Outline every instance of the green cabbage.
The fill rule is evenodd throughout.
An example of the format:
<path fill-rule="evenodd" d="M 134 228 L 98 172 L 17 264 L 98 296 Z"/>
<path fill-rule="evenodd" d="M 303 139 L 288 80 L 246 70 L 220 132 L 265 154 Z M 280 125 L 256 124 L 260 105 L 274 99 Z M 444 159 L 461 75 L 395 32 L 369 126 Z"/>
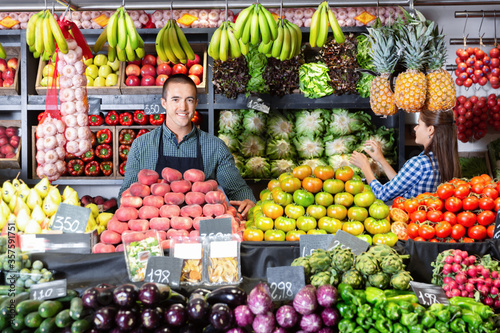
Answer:
<path fill-rule="evenodd" d="M 325 159 L 321 158 L 316 158 L 314 159 L 305 159 L 300 161 L 299 165 L 309 165 L 313 171 L 318 166 L 327 166 L 328 164 Z"/>
<path fill-rule="evenodd" d="M 343 154 L 352 153 L 352 152 L 356 146 L 357 142 L 357 137 L 353 135 L 348 135 L 335 138 L 331 136 L 325 138 L 325 155 L 330 156 L 338 154 Z"/>
<path fill-rule="evenodd" d="M 284 159 L 280 159 L 272 161 L 271 162 L 271 177 L 276 178 L 283 173 L 287 172 L 291 172 L 296 165 L 292 160 Z"/>
<path fill-rule="evenodd" d="M 240 149 L 240 144 L 237 138 L 230 134 L 222 133 L 221 132 L 218 136 L 226 145 L 229 148 L 230 152 L 238 152 Z"/>
<path fill-rule="evenodd" d="M 219 133 L 228 133 L 237 134 L 241 131 L 241 127 L 242 115 L 239 111 L 235 110 L 224 110 L 220 112 L 219 123 Z"/>
<path fill-rule="evenodd" d="M 251 110 L 242 110 L 243 116 L 243 127 L 244 131 L 250 133 L 260 135 L 264 132 L 266 121 L 266 114 L 259 111 Z"/>
<path fill-rule="evenodd" d="M 384 155 L 395 154 L 396 147 L 395 144 L 395 138 L 394 136 L 395 132 L 394 128 L 389 129 L 384 126 L 378 128 L 375 132 L 368 136 L 368 138 L 364 141 L 368 140 L 372 140 L 377 142 L 380 146 Z"/>
<path fill-rule="evenodd" d="M 266 125 L 268 134 L 270 137 L 278 139 L 291 139 L 294 133 L 294 126 L 291 120 L 292 116 L 292 113 L 288 113 L 290 119 L 282 115 L 274 113 L 268 117 Z"/>
<path fill-rule="evenodd" d="M 306 63 L 301 66 L 299 70 L 299 88 L 301 92 L 303 92 L 305 97 L 310 98 L 318 98 L 332 94 L 334 90 L 329 83 L 330 83 L 329 70 L 326 64 L 320 62 L 316 63 Z"/>
<path fill-rule="evenodd" d="M 259 156 L 248 159 L 244 167 L 243 177 L 261 179 L 270 177 L 270 165 L 267 159 Z"/>
<path fill-rule="evenodd" d="M 322 139 L 318 138 L 313 138 L 306 136 L 298 136 L 293 139 L 293 141 L 297 150 L 299 158 L 305 159 L 309 159 L 321 157 L 324 151 L 324 145 Z"/>
<path fill-rule="evenodd" d="M 241 152 L 244 157 L 263 156 L 265 152 L 266 148 L 266 144 L 263 138 L 257 135 L 249 134 L 245 131 L 240 137 L 240 142 Z"/>
<path fill-rule="evenodd" d="M 345 109 L 332 109 L 331 121 L 330 126 L 328 131 L 328 135 L 341 136 L 350 134 L 361 131 L 365 131 L 369 126 L 371 122 L 371 117 L 366 113 L 362 111 L 352 113 Z"/>
<path fill-rule="evenodd" d="M 291 144 L 289 140 L 283 139 L 273 139 L 267 142 L 266 154 L 269 159 L 291 159 L 296 156 L 296 152 L 295 147 Z"/>
<path fill-rule="evenodd" d="M 304 110 L 295 112 L 295 130 L 297 135 L 308 136 L 321 136 L 324 134 L 326 122 L 328 111 L 324 109 L 316 109 L 311 111 Z"/>
<path fill-rule="evenodd" d="M 235 161 L 235 164 L 237 168 L 240 172 L 241 175 L 244 171 L 244 167 L 245 163 L 244 158 L 240 155 L 233 153 L 232 154 L 232 155 Z"/>

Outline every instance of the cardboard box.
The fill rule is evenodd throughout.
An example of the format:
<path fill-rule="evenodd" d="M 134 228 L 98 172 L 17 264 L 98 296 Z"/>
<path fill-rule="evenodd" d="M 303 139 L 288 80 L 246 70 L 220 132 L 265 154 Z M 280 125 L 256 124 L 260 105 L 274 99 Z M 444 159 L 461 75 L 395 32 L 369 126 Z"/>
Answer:
<path fill-rule="evenodd" d="M 20 47 L 5 47 L 5 50 L 7 54 L 6 62 L 7 61 L 12 58 L 17 58 L 18 60 L 18 66 L 15 72 L 14 80 L 12 85 L 8 87 L 6 87 L 0 86 L 0 95 L 19 95 L 19 86 L 20 88 L 19 79 L 20 66 L 21 61 L 20 56 Z"/>
<path fill-rule="evenodd" d="M 20 169 L 21 167 L 20 163 L 21 141 L 20 141 L 16 152 L 16 156 L 12 158 L 0 158 L 0 169 Z M 21 121 L 19 120 L 0 120 L 0 126 L 11 127 L 9 126 L 14 126 L 19 128 L 18 131 L 18 135 L 21 136 Z"/>
<path fill-rule="evenodd" d="M 92 248 L 98 241 L 97 229 L 87 233 L 53 233 L 31 234 L 19 234 L 21 251 L 32 252 L 42 252 L 65 253 L 69 253 L 88 254 L 92 253 Z"/>

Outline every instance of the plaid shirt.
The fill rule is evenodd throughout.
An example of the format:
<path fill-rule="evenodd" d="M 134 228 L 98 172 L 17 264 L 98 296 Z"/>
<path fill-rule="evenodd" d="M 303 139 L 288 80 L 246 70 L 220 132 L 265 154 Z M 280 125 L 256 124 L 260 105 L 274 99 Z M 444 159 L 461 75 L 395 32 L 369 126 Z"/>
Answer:
<path fill-rule="evenodd" d="M 405 198 L 415 197 L 419 194 L 426 192 L 434 192 L 439 184 L 441 179 L 439 170 L 437 166 L 437 161 L 431 151 L 428 158 L 423 152 L 407 161 L 402 168 L 393 179 L 383 185 L 377 180 L 373 180 L 370 184 L 371 188 L 377 199 L 388 201 L 393 199 L 398 196 L 402 196 Z M 429 158 L 429 156 L 432 160 L 432 165 Z"/>
<path fill-rule="evenodd" d="M 120 189 L 119 197 L 130 185 L 138 180 L 138 172 L 143 169 L 148 169 L 155 170 L 158 157 L 158 145 L 160 132 L 163 136 L 163 151 L 165 156 L 187 157 L 196 158 L 197 146 L 195 128 L 178 143 L 175 134 L 164 124 L 150 132 L 141 136 L 133 141 L 127 160 L 126 169 L 124 180 Z M 234 158 L 223 141 L 218 138 L 198 129 L 204 167 L 204 171 L 206 179 L 215 179 L 224 190 L 229 200 L 242 200 L 249 199 L 255 202 L 256 201 L 252 191 L 242 178 L 238 169 L 236 168 Z"/>

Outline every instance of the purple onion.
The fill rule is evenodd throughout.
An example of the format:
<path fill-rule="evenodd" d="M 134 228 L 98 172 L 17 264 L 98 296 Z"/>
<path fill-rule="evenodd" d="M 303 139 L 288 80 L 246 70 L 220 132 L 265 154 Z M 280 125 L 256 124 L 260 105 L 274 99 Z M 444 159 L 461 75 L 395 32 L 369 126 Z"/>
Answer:
<path fill-rule="evenodd" d="M 320 330 L 322 326 L 322 321 L 321 317 L 317 314 L 316 313 L 312 313 L 307 315 L 302 316 L 300 323 L 300 325 L 301 329 L 307 332 L 316 332 Z"/>
<path fill-rule="evenodd" d="M 334 332 L 333 329 L 328 327 L 329 328 L 323 328 L 318 331 L 318 333 L 332 333 Z"/>
<path fill-rule="evenodd" d="M 324 325 L 329 326 L 336 326 L 340 320 L 340 315 L 338 311 L 336 309 L 332 308 L 325 308 L 321 313 L 321 317 L 324 324 Z"/>
<path fill-rule="evenodd" d="M 239 327 L 235 328 L 233 328 L 229 330 L 226 331 L 226 333 L 245 333 L 246 331 Z"/>
<path fill-rule="evenodd" d="M 286 333 L 288 332 L 285 328 L 281 327 L 276 327 L 273 331 L 272 333 Z"/>
<path fill-rule="evenodd" d="M 255 333 L 272 333 L 275 327 L 275 321 L 274 316 L 272 312 L 269 311 L 264 314 L 262 314 L 256 315 L 252 324 L 252 328 L 254 329 Z"/>
<path fill-rule="evenodd" d="M 251 325 L 254 319 L 254 316 L 250 309 L 247 305 L 238 305 L 234 310 L 234 315 L 237 326 L 244 327 L 248 325 Z"/>
<path fill-rule="evenodd" d="M 299 316 L 293 307 L 289 305 L 283 305 L 277 310 L 276 315 L 276 320 L 281 327 L 286 328 L 291 328 L 295 326 L 298 321 L 299 317 Z"/>
<path fill-rule="evenodd" d="M 273 304 L 268 285 L 265 283 L 258 283 L 252 290 L 248 296 L 247 303 L 249 307 L 253 314 L 257 315 L 266 313 L 271 310 Z"/>
<path fill-rule="evenodd" d="M 318 304 L 324 307 L 330 307 L 336 304 L 338 300 L 338 292 L 336 288 L 332 285 L 328 284 L 321 286 L 317 288 L 316 295 Z"/>
<path fill-rule="evenodd" d="M 306 285 L 297 293 L 293 301 L 293 306 L 295 310 L 299 313 L 303 315 L 307 315 L 312 313 L 316 310 L 317 306 L 316 293 L 315 294 L 316 288 L 311 285 Z"/>

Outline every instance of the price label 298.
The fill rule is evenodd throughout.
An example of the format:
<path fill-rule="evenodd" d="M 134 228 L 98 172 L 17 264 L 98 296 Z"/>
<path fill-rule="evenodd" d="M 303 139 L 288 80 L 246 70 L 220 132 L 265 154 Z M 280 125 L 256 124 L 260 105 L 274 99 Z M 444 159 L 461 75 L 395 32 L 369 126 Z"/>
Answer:
<path fill-rule="evenodd" d="M 288 299 L 293 298 L 292 283 L 290 282 L 282 282 L 284 281 L 277 283 L 271 283 L 269 287 L 271 292 L 271 296 L 273 300 L 284 300 Z"/>
<path fill-rule="evenodd" d="M 152 282 L 164 284 L 169 284 L 170 271 L 169 270 L 157 269 L 150 269 L 148 273 L 146 275 L 146 280 L 150 282 Z"/>

